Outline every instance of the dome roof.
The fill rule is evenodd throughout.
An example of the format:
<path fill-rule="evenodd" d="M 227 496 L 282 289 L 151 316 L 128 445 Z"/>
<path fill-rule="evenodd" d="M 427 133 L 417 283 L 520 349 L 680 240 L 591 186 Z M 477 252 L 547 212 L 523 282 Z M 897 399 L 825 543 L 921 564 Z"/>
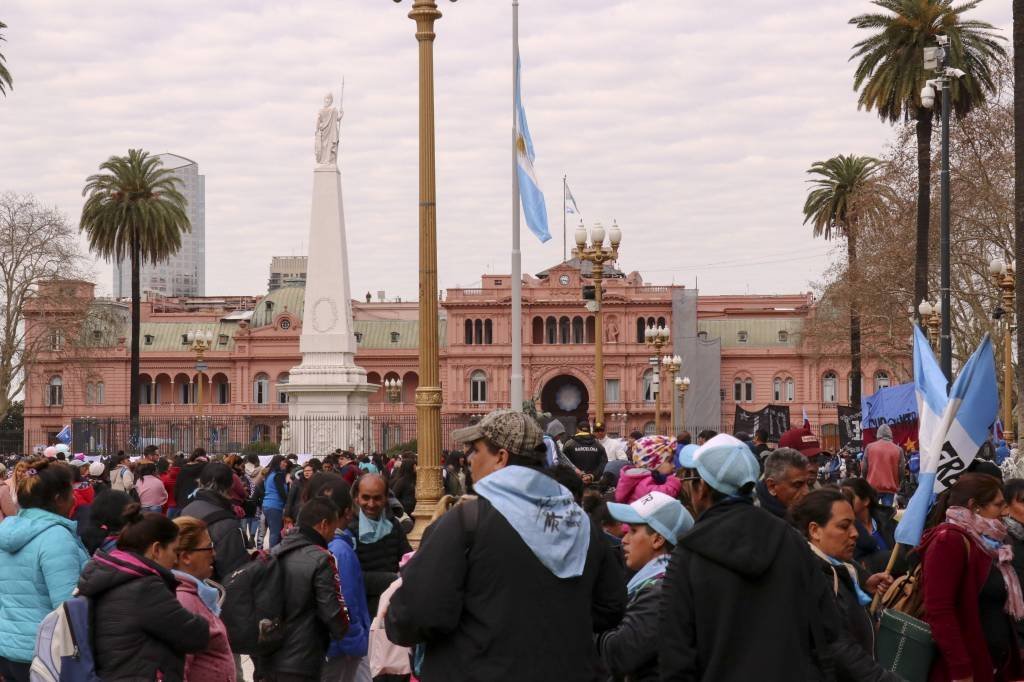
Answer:
<path fill-rule="evenodd" d="M 303 316 L 305 286 L 286 285 L 269 293 L 258 301 L 250 322 L 250 327 L 254 329 L 271 325 L 277 316 L 286 311 L 301 320 Z"/>

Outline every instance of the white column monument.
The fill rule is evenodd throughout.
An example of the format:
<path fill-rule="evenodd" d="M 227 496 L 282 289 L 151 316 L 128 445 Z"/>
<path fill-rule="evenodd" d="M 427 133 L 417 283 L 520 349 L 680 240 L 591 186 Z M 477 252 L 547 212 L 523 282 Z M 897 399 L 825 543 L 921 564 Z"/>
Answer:
<path fill-rule="evenodd" d="M 356 341 L 354 336 L 341 182 L 337 162 L 340 123 L 343 111 L 333 108 L 333 96 L 328 94 L 317 117 L 314 148 L 316 161 L 314 171 L 308 259 L 302 331 L 300 338 L 301 364 L 291 369 L 288 384 L 279 387 L 289 395 L 289 423 L 291 452 L 323 456 L 340 447 L 362 453 L 368 449 L 368 396 L 380 388 L 367 382 L 365 370 L 355 364 Z"/>

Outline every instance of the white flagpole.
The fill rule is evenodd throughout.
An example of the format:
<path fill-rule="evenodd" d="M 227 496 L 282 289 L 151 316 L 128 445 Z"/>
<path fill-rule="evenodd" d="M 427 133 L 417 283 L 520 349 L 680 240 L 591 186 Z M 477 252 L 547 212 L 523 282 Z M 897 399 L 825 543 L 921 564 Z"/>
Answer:
<path fill-rule="evenodd" d="M 562 207 L 563 221 L 563 262 L 567 261 L 566 230 L 566 217 L 567 195 L 567 176 L 563 173 L 563 203 Z"/>
<path fill-rule="evenodd" d="M 518 126 L 517 117 L 519 52 L 518 41 L 518 0 L 512 0 L 513 16 L 512 28 L 513 34 L 513 115 L 512 156 L 513 202 L 511 268 L 512 272 L 511 321 L 512 352 L 510 382 L 510 408 L 521 411 L 523 404 L 522 333 L 522 289 L 520 235 L 520 194 L 518 176 Z"/>

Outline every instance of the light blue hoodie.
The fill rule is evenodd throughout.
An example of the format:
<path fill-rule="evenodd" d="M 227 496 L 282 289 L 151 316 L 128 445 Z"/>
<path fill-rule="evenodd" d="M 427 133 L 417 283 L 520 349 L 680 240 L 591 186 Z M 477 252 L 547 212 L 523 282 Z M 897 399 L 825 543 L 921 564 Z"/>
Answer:
<path fill-rule="evenodd" d="M 27 508 L 0 523 L 0 656 L 16 662 L 28 662 L 32 659 L 38 626 L 45 616 L 70 597 L 77 584 L 82 569 L 89 557 L 76 532 L 77 525 L 74 521 L 39 508 Z"/>
<path fill-rule="evenodd" d="M 522 466 L 507 466 L 474 483 L 475 492 L 487 500 L 512 526 L 542 564 L 559 578 L 577 577 L 583 574 L 590 540 L 590 519 L 575 502 L 570 492 L 552 478 L 541 472 Z"/>

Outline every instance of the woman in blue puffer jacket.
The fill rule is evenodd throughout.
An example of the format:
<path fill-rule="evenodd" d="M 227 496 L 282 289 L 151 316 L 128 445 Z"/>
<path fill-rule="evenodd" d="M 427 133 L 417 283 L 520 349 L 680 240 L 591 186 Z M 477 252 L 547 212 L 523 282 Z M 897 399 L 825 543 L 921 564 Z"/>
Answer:
<path fill-rule="evenodd" d="M 17 496 L 21 509 L 16 516 L 6 518 L 0 525 L 0 654 L 0 676 L 10 682 L 29 682 L 29 664 L 33 655 L 37 629 L 44 617 L 71 596 L 88 555 L 77 535 L 76 523 L 66 517 L 73 505 L 72 472 L 63 463 L 38 457 L 29 463 L 18 485 Z"/>

